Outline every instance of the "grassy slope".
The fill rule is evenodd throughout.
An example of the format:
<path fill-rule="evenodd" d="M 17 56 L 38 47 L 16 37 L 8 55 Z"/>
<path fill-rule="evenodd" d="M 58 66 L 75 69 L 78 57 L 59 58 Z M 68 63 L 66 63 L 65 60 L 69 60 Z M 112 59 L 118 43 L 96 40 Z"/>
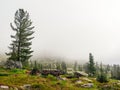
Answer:
<path fill-rule="evenodd" d="M 95 79 L 91 78 L 88 79 L 92 79 L 94 84 L 94 87 L 92 88 L 82 88 L 78 85 L 75 85 L 76 78 L 75 80 L 75 78 L 66 80 L 66 81 L 57 80 L 56 77 L 50 75 L 45 78 L 41 76 L 33 76 L 26 74 L 25 75 L 25 70 L 8 70 L 0 69 L 0 84 L 7 85 L 9 86 L 21 88 L 19 87 L 22 86 L 25 84 L 30 84 L 33 86 L 31 87 L 37 88 L 41 88 L 41 90 L 99 90 L 98 87 L 101 86 L 105 85 L 107 83 L 101 83 L 103 84 L 98 83 Z M 110 80 L 110 82 L 106 85 L 112 85 L 112 83 L 118 82 L 115 80 Z M 84 83 L 87 83 L 85 80 Z M 103 90 L 105 90 L 104 88 Z M 117 90 L 119 90 L 118 88 Z"/>

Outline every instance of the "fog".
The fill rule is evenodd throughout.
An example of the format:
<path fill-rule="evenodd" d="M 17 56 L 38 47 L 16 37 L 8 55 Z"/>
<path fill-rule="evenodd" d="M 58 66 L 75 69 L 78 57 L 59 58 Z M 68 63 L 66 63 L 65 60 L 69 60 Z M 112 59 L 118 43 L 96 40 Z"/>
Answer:
<path fill-rule="evenodd" d="M 0 12 L 1 10 L 0 19 L 0 51 L 3 56 L 5 52 L 9 52 L 9 51 L 8 47 L 11 41 L 10 35 L 14 33 L 10 27 L 10 22 L 14 23 L 13 22 L 14 18 L 14 13 L 20 8 L 22 8 L 30 13 L 30 17 L 33 22 L 33 24 L 35 27 L 34 32 L 35 30 L 32 48 L 34 51 L 33 56 L 34 54 L 33 59 L 37 57 L 44 56 L 53 56 L 58 57 L 67 58 L 67 60 L 84 60 L 88 61 L 88 56 L 90 52 L 93 54 L 95 61 L 97 61 L 105 63 L 111 63 L 120 64 L 120 11 L 119 13 L 120 7 L 120 1 L 118 0 L 1 0 L 0 3 Z"/>

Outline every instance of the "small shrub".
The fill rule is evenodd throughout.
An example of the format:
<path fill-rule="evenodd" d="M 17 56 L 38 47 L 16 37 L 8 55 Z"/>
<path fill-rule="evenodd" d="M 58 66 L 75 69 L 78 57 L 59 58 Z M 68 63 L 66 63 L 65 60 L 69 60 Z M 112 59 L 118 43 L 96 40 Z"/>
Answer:
<path fill-rule="evenodd" d="M 102 67 L 102 63 L 101 62 L 100 73 L 99 75 L 98 73 L 97 80 L 97 81 L 101 83 L 108 82 L 107 74 L 105 72 Z"/>
<path fill-rule="evenodd" d="M 108 82 L 108 80 L 107 75 L 103 74 L 97 76 L 97 81 L 101 83 Z"/>
<path fill-rule="evenodd" d="M 5 73 L 0 73 L 0 76 L 9 76 L 11 74 Z"/>
<path fill-rule="evenodd" d="M 39 72 L 40 71 L 36 68 L 33 68 L 30 73 L 32 75 L 37 75 Z"/>

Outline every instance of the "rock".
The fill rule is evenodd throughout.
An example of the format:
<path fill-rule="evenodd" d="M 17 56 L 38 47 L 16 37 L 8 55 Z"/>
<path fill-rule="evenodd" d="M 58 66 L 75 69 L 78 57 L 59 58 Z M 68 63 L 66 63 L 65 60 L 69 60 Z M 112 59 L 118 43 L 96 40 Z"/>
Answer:
<path fill-rule="evenodd" d="M 118 83 L 116 84 L 120 86 L 120 82 Z"/>
<path fill-rule="evenodd" d="M 17 68 L 22 68 L 23 67 L 21 62 L 19 61 L 7 60 L 5 64 L 6 68 L 10 69 Z"/>
<path fill-rule="evenodd" d="M 62 78 L 61 77 L 57 77 L 56 76 L 57 80 L 62 80 Z"/>
<path fill-rule="evenodd" d="M 23 88 L 26 90 L 30 90 L 31 86 L 30 84 L 26 84 L 22 86 L 24 87 Z"/>
<path fill-rule="evenodd" d="M 18 61 L 15 61 L 15 67 L 20 68 L 24 67 L 22 66 L 22 62 Z"/>
<path fill-rule="evenodd" d="M 111 86 L 112 85 L 105 85 L 102 87 L 107 88 Z"/>
<path fill-rule="evenodd" d="M 80 71 L 76 71 L 75 70 L 74 75 L 76 78 L 83 77 L 88 77 L 88 74 L 84 72 Z"/>
<path fill-rule="evenodd" d="M 73 68 L 67 68 L 67 74 L 72 75 L 74 74 L 74 72 Z"/>
<path fill-rule="evenodd" d="M 88 83 L 86 84 L 80 85 L 85 88 L 90 88 L 94 86 L 94 84 L 92 83 Z"/>
<path fill-rule="evenodd" d="M 9 87 L 7 86 L 2 85 L 1 84 L 0 89 L 5 90 L 9 90 Z"/>
<path fill-rule="evenodd" d="M 82 78 L 82 80 L 84 80 L 90 83 L 94 82 L 93 81 L 87 78 Z"/>
<path fill-rule="evenodd" d="M 20 90 L 16 87 L 15 86 L 13 90 Z"/>
<path fill-rule="evenodd" d="M 81 84 L 82 82 L 83 81 L 79 80 L 74 83 L 76 84 Z"/>
<path fill-rule="evenodd" d="M 59 76 L 59 77 L 56 78 L 59 80 L 63 80 L 63 81 L 67 80 L 67 78 Z"/>
<path fill-rule="evenodd" d="M 24 90 L 24 86 L 20 86 L 21 89 Z"/>
<path fill-rule="evenodd" d="M 66 78 L 62 78 L 63 81 L 64 79 L 64 81 L 68 79 Z"/>

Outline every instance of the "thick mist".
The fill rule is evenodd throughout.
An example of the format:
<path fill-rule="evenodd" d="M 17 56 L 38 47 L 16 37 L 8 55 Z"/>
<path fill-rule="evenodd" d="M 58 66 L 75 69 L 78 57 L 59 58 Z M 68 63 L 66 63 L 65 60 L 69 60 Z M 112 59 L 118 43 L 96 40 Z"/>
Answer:
<path fill-rule="evenodd" d="M 119 41 L 120 35 L 120 12 L 119 14 L 120 4 L 119 6 L 120 1 L 118 0 L 106 0 L 52 0 L 11 0 L 13 1 L 2 0 L 0 4 L 0 9 L 1 13 L 0 20 L 0 51 L 2 56 L 4 56 L 4 53 L 9 51 L 8 47 L 11 41 L 10 35 L 14 33 L 10 27 L 10 22 L 14 23 L 13 22 L 14 18 L 14 14 L 17 9 L 22 8 L 30 13 L 30 17 L 33 22 L 33 24 L 35 27 L 34 31 L 35 31 L 33 43 L 32 47 L 34 51 L 32 59 L 36 59 L 42 56 L 59 57 L 65 58 L 67 60 L 79 60 L 88 61 L 90 51 L 93 55 L 96 62 L 97 61 L 105 63 L 111 63 L 109 64 L 115 63 L 119 64 L 120 63 L 119 58 L 120 60 L 120 39 Z"/>

